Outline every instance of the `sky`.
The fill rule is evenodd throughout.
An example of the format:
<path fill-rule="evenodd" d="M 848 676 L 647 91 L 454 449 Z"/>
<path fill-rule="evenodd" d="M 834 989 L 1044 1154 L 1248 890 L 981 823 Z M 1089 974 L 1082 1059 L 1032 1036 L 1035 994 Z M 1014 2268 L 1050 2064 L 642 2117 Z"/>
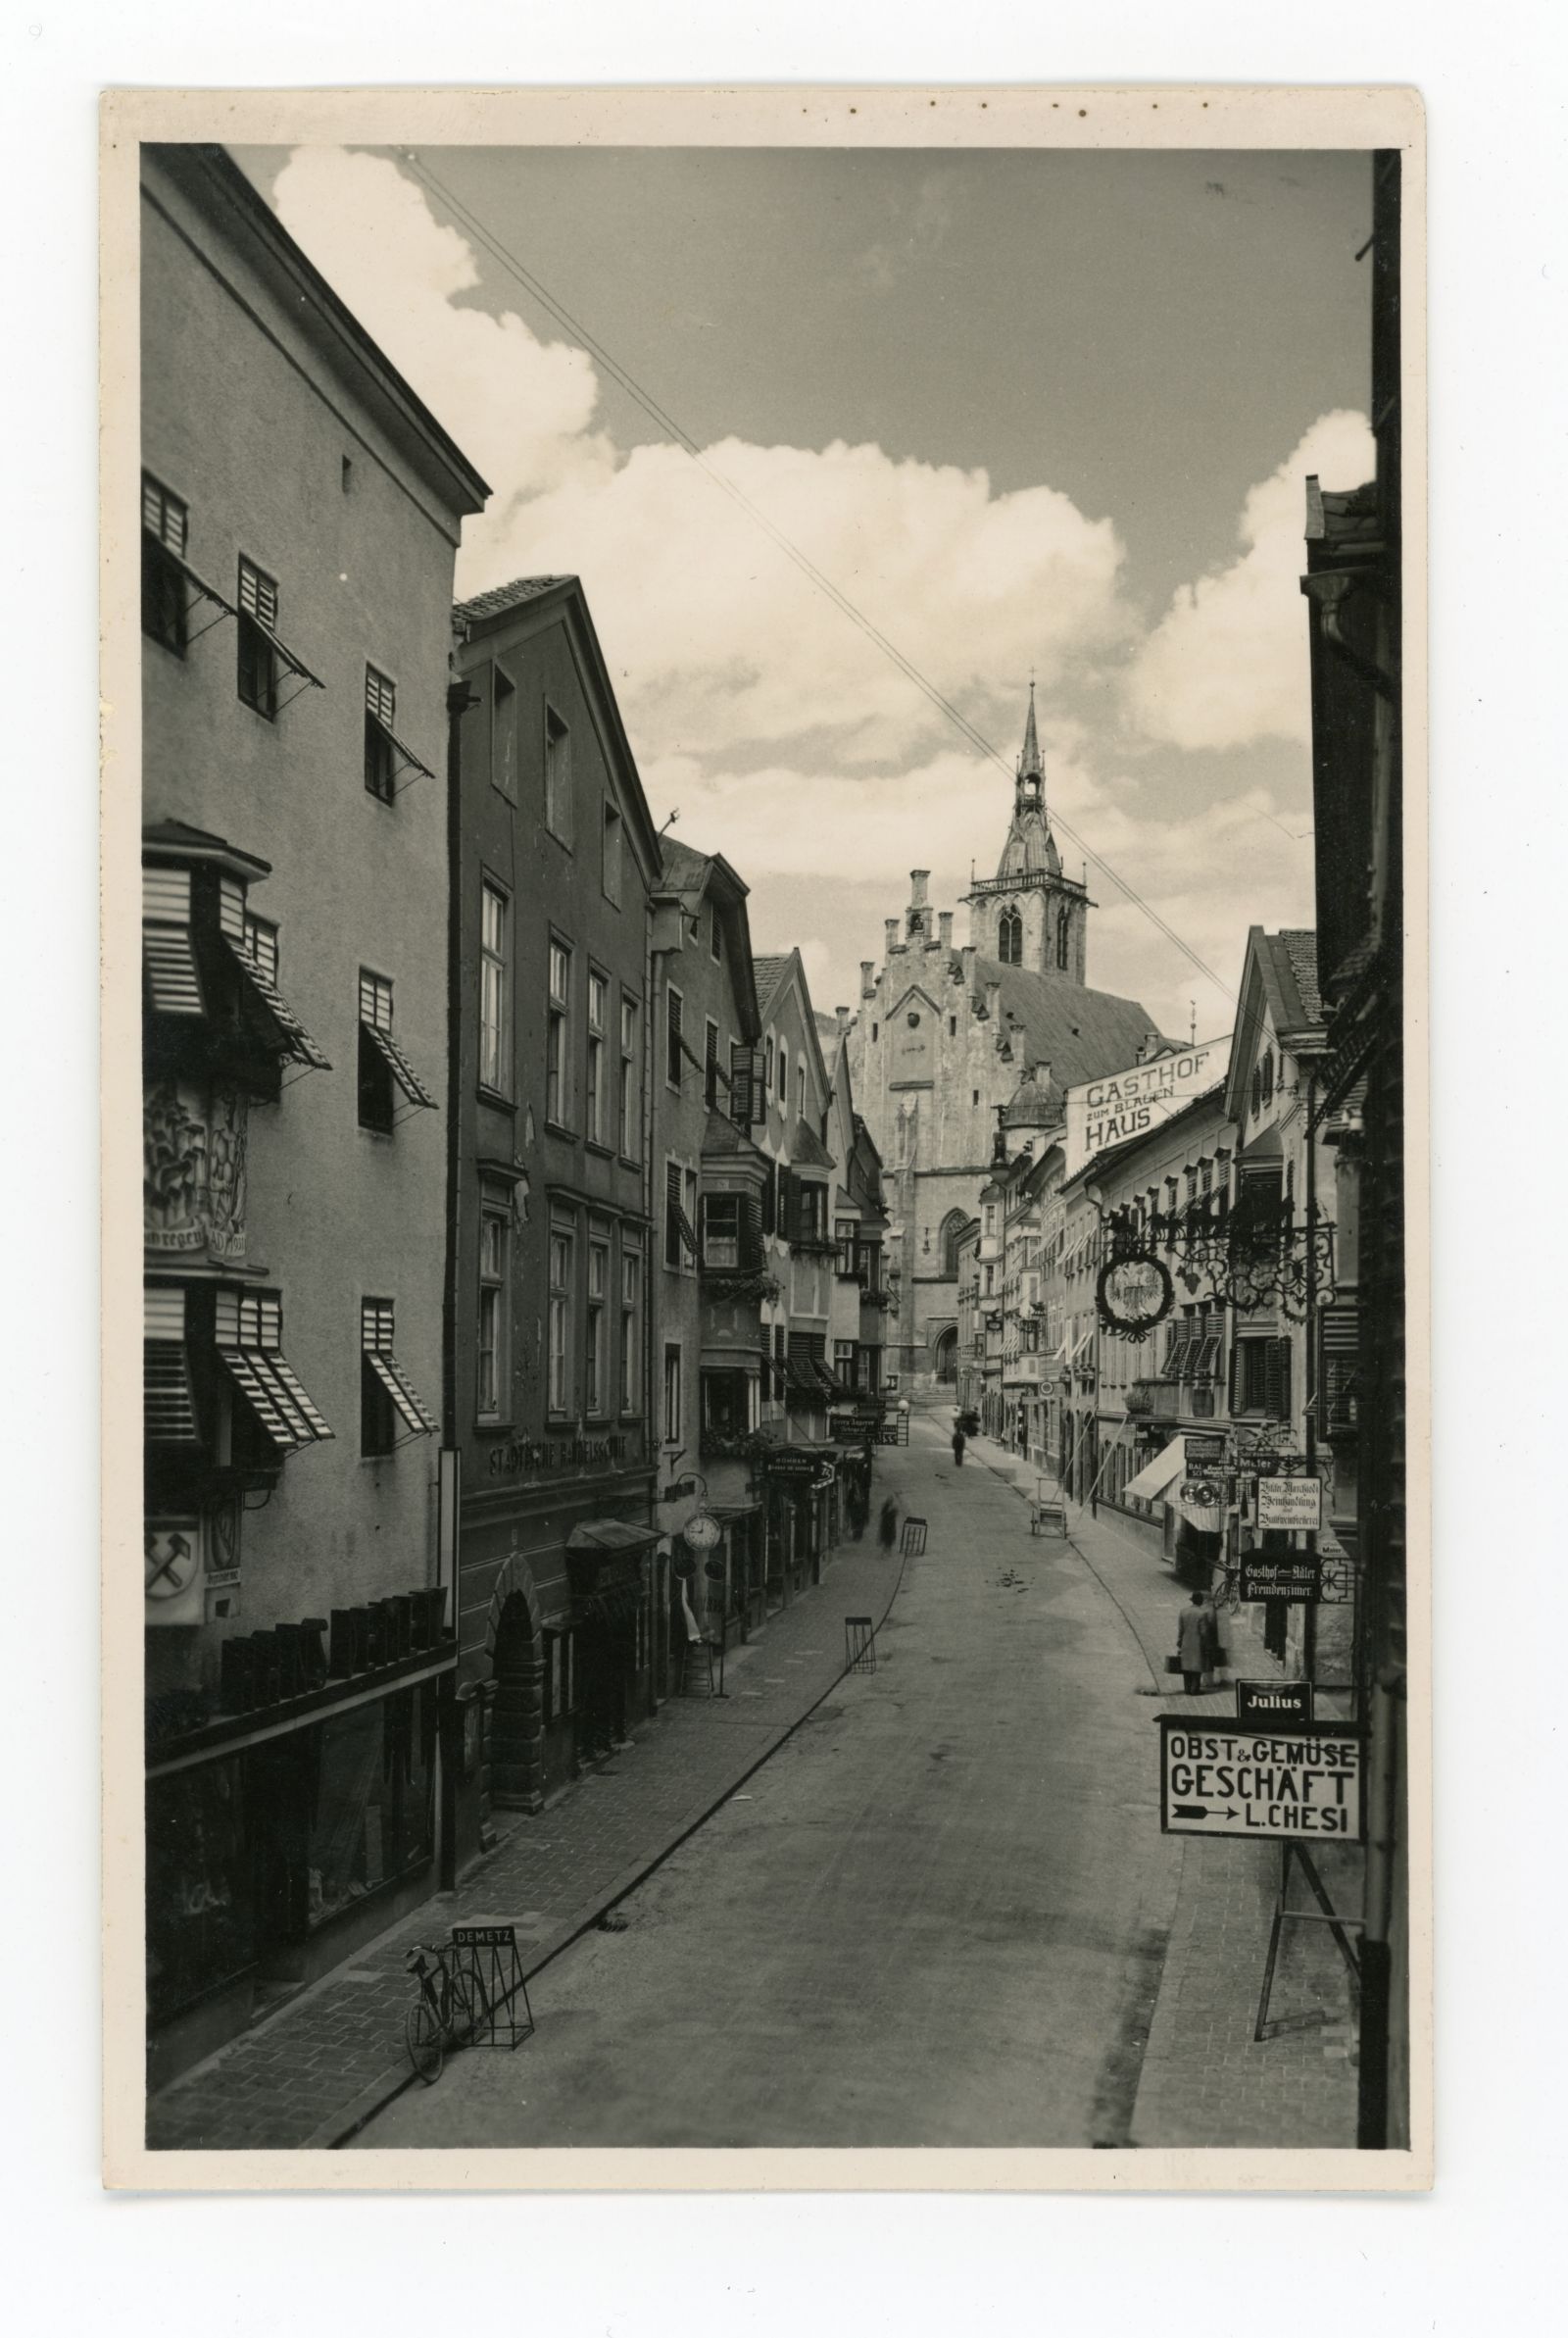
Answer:
<path fill-rule="evenodd" d="M 496 490 L 458 558 L 460 594 L 533 572 L 581 576 L 655 820 L 700 850 L 722 851 L 748 882 L 755 948 L 800 946 L 818 1009 L 851 1004 L 918 866 L 963 939 L 968 873 L 993 874 L 1004 836 L 1031 675 L 1035 676 L 1049 808 L 1069 874 L 1090 874 L 1090 982 L 1141 1001 L 1169 1035 L 1228 1030 L 1248 927 L 1312 923 L 1306 632 L 1300 588 L 1305 475 L 1344 489 L 1367 478 L 1369 158 L 1351 153 L 1090 153 L 656 149 L 360 150 L 236 150 L 279 217 Z M 788 556 L 781 533 L 1002 757 L 1000 770 Z M 1201 973 L 1139 904 L 1144 902 L 1202 964 Z"/>

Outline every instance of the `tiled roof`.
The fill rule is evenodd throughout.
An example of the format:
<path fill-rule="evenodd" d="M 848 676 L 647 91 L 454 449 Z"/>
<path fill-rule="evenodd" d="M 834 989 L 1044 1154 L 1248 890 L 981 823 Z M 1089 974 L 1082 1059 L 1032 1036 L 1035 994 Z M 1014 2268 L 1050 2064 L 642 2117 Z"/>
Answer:
<path fill-rule="evenodd" d="M 1275 944 L 1283 947 L 1306 1020 L 1312 1024 L 1324 1021 L 1324 1005 L 1318 988 L 1316 939 L 1315 931 L 1299 929 L 1284 929 L 1274 938 Z"/>
<path fill-rule="evenodd" d="M 754 957 L 754 969 L 760 1008 L 764 1011 L 787 970 L 792 953 Z"/>
<path fill-rule="evenodd" d="M 664 879 L 676 890 L 698 890 L 705 883 L 710 858 L 666 833 L 661 840 L 662 867 Z"/>
<path fill-rule="evenodd" d="M 750 1157 L 765 1164 L 767 1157 L 749 1135 L 723 1114 L 710 1110 L 706 1117 L 701 1151 L 703 1160 L 741 1157 Z"/>
<path fill-rule="evenodd" d="M 1051 1083 L 1057 1091 L 1133 1066 L 1148 1035 L 1157 1027 L 1140 1003 L 978 956 L 974 962 L 974 984 L 979 995 L 989 981 L 1001 984 L 1000 1010 L 1004 1029 L 1010 1029 L 1016 1061 L 1022 1066 L 1049 1065 Z"/>
<path fill-rule="evenodd" d="M 499 615 L 538 598 L 562 584 L 576 581 L 566 574 L 535 577 L 520 577 L 455 604 L 455 614 L 462 620 L 470 622 Z"/>

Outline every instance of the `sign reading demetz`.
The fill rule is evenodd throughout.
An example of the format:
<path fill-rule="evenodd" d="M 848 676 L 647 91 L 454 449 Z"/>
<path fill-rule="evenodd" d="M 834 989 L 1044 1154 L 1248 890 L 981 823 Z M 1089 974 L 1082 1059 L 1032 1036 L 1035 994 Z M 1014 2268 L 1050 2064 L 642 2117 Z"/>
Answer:
<path fill-rule="evenodd" d="M 1065 1094 L 1065 1177 L 1071 1179 L 1094 1154 L 1142 1133 L 1179 1111 L 1224 1078 L 1232 1041 L 1228 1035 L 1068 1089 Z"/>

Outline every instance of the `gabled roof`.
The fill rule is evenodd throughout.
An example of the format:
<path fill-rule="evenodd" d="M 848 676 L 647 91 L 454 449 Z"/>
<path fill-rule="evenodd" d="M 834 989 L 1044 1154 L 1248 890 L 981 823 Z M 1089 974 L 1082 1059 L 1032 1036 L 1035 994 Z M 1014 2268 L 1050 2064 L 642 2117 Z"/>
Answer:
<path fill-rule="evenodd" d="M 706 1117 L 701 1147 L 701 1157 L 705 1160 L 739 1158 L 753 1160 L 765 1170 L 769 1158 L 750 1136 L 725 1115 L 710 1109 Z"/>
<path fill-rule="evenodd" d="M 687 916 L 695 918 L 706 894 L 711 894 L 722 919 L 727 970 L 734 985 L 744 1040 L 755 1041 L 760 1029 L 748 914 L 745 906 L 750 890 L 722 854 L 708 855 L 665 832 L 660 834 L 661 874 L 654 893 L 676 899 Z"/>
<path fill-rule="evenodd" d="M 483 591 L 455 605 L 455 615 L 469 623 L 504 614 L 543 595 L 558 586 L 574 581 L 569 575 L 551 575 L 539 577 L 518 577 L 506 584 Z"/>
<path fill-rule="evenodd" d="M 1249 930 L 1236 1028 L 1226 1085 L 1227 1109 L 1239 1124 L 1243 1121 L 1244 1104 L 1265 1013 L 1281 1045 L 1296 1055 L 1312 1055 L 1325 1048 L 1327 1033 L 1325 1008 L 1318 988 L 1315 933 L 1307 929 L 1284 929 L 1272 935 L 1255 925 Z"/>
<path fill-rule="evenodd" d="M 1000 984 L 1002 1028 L 1011 1031 L 1015 1053 L 1027 1066 L 1049 1065 L 1052 1084 L 1060 1090 L 1131 1066 L 1147 1036 L 1157 1028 L 1142 1004 L 988 959 L 975 958 L 974 980 L 978 993 L 991 981 Z"/>
<path fill-rule="evenodd" d="M 806 1039 L 815 1058 L 824 1103 L 831 1094 L 831 1081 L 818 1031 L 808 980 L 799 949 L 795 948 L 783 954 L 771 954 L 753 958 L 760 1020 L 765 1022 L 792 980 L 797 985 Z"/>
<path fill-rule="evenodd" d="M 794 953 L 755 956 L 754 962 L 760 1005 L 764 1015 L 790 965 Z"/>
<path fill-rule="evenodd" d="M 805 1119 L 798 1119 L 790 1139 L 790 1166 L 830 1169 L 837 1166 L 835 1159 Z"/>

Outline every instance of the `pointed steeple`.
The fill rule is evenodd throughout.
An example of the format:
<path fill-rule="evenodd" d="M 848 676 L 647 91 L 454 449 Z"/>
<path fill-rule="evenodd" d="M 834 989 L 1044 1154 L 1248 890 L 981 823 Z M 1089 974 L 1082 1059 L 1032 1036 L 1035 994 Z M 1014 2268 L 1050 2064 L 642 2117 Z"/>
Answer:
<path fill-rule="evenodd" d="M 1036 723 L 1035 686 L 1032 678 L 1024 735 L 1016 771 L 1014 811 L 999 868 L 998 877 L 1016 879 L 1036 875 L 1059 875 L 1060 859 L 1051 833 L 1045 803 L 1045 780 Z"/>
<path fill-rule="evenodd" d="M 1017 775 L 1020 780 L 1029 777 L 1039 779 L 1043 785 L 1044 777 L 1037 733 L 1035 704 L 1035 682 L 1031 678 L 1028 710 L 1022 750 L 1017 769 Z"/>

